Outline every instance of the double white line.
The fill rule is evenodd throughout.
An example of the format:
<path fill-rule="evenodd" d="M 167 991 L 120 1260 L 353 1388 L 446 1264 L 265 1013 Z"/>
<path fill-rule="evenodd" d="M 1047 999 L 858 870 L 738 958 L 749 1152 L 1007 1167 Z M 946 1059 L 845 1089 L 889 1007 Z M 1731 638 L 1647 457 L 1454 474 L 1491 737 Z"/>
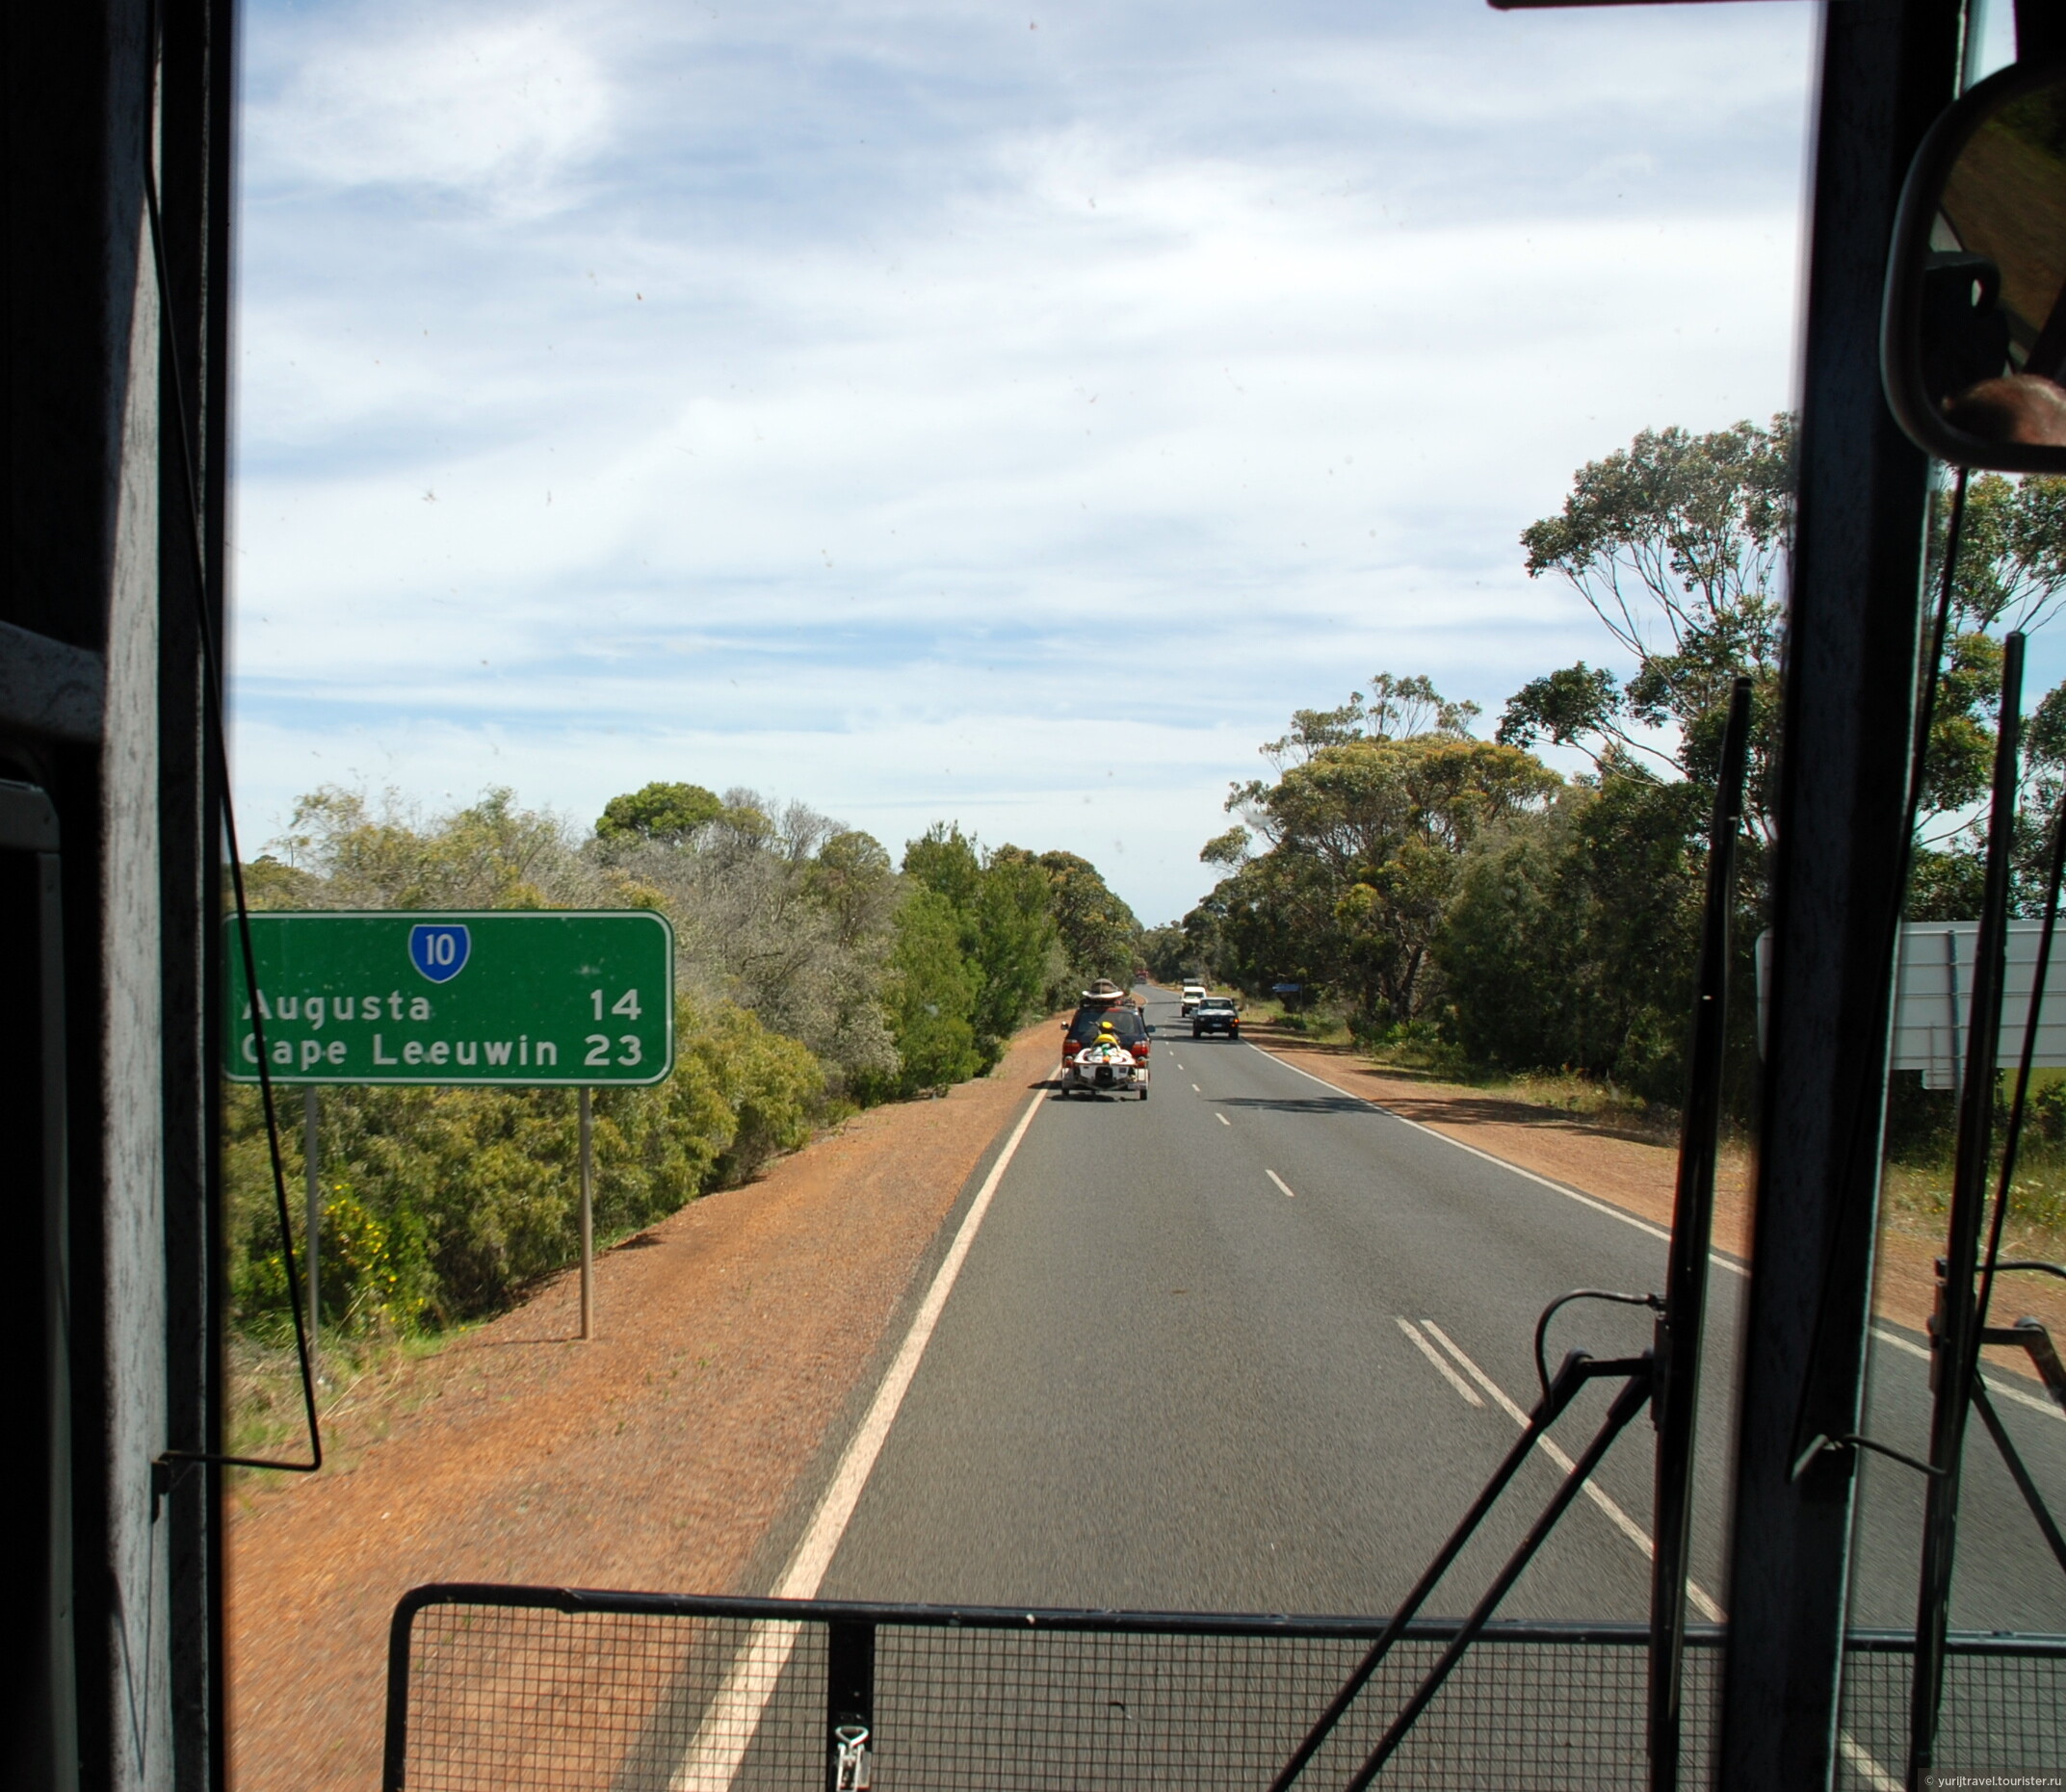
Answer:
<path fill-rule="evenodd" d="M 1396 1322 L 1461 1398 L 1474 1407 L 1483 1407 L 1479 1397 L 1427 1340 L 1430 1335 L 1515 1423 L 1526 1430 L 1528 1416 L 1434 1321 L 1423 1318 L 1419 1323 L 1400 1315 Z M 1901 1792 L 1901 1784 L 1847 1729 L 1838 1729 L 1839 1753 L 1874 1792 Z M 1647 1560 L 1654 1558 L 1653 1541 L 1617 1503 L 1588 1479 L 1582 1491 Z M 1725 1615 L 1713 1597 L 1688 1576 L 1687 1588 L 1688 1601 L 1710 1622 L 1722 1623 Z M 1573 1460 L 1547 1436 L 1537 1438 L 1536 1446 L 1566 1475 L 1573 1471 Z"/>
<path fill-rule="evenodd" d="M 1529 1416 L 1430 1318 L 1416 1322 L 1399 1315 L 1397 1323 L 1467 1402 L 1475 1407 L 1482 1404 L 1474 1389 L 1461 1380 L 1426 1340 L 1430 1335 L 1520 1429 L 1527 1429 Z M 1655 1555 L 1652 1538 L 1592 1479 L 1584 1482 L 1582 1492 L 1648 1561 Z M 1721 1623 L 1725 1615 L 1719 1605 L 1697 1582 L 1687 1579 L 1687 1600 L 1710 1622 Z M 1537 1438 L 1534 1445 L 1566 1476 L 1576 1467 L 1572 1458 L 1546 1434 Z"/>

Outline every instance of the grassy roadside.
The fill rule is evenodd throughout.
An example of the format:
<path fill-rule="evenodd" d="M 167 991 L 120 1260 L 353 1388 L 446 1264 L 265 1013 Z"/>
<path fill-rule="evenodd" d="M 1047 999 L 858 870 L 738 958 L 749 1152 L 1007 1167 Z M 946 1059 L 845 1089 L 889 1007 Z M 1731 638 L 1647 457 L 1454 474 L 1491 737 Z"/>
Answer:
<path fill-rule="evenodd" d="M 1436 1087 L 1468 1091 L 1476 1096 L 1558 1112 L 1640 1142 L 1669 1145 L 1677 1142 L 1680 1114 L 1675 1108 L 1652 1103 L 1611 1083 L 1572 1072 L 1505 1073 L 1469 1064 L 1451 1046 L 1432 1036 L 1397 1038 L 1378 1044 L 1358 1043 L 1340 1013 L 1321 1007 L 1289 1014 L 1274 999 L 1242 999 L 1243 1031 L 1257 1043 L 1321 1051 L 1349 1057 L 1391 1076 Z"/>
<path fill-rule="evenodd" d="M 401 1329 L 385 1324 L 361 1331 L 329 1324 L 321 1333 L 313 1367 L 317 1408 L 327 1457 L 357 1449 L 387 1435 L 393 1420 L 416 1409 L 405 1392 L 411 1370 L 531 1300 L 579 1268 L 559 1268 L 517 1290 L 507 1309 L 435 1328 Z M 230 1330 L 226 1353 L 228 1452 L 235 1455 L 301 1457 L 306 1451 L 306 1421 L 298 1355 L 291 1330 L 282 1327 L 275 1337 Z M 597 1260 L 651 1229 L 650 1225 L 615 1228 L 595 1237 Z M 838 1131 L 857 1111 L 844 1103 L 806 1144 Z M 235 1469 L 231 1476 L 244 1479 L 261 1471 Z"/>
<path fill-rule="evenodd" d="M 404 1391 L 412 1368 L 479 1328 L 468 1324 L 434 1333 L 323 1336 L 314 1366 L 317 1407 L 327 1460 L 348 1455 L 385 1435 L 396 1417 L 413 1410 Z M 226 1422 L 228 1452 L 235 1455 L 301 1459 L 307 1451 L 307 1434 L 298 1359 L 292 1339 L 270 1341 L 232 1332 L 227 1342 L 225 1372 L 230 1403 Z M 230 1488 L 260 1478 L 264 1470 L 231 1469 Z"/>
<path fill-rule="evenodd" d="M 1354 1041 L 1341 1013 L 1322 1006 L 1292 1012 L 1278 999 L 1268 997 L 1238 997 L 1244 1029 L 1280 1037 L 1287 1043 L 1297 1043 L 1320 1047 L 1349 1047 Z"/>
<path fill-rule="evenodd" d="M 2020 1154 L 2019 1172 L 2012 1184 L 2009 1214 L 2003 1228 L 2003 1259 L 2059 1261 L 2066 1258 L 2066 1156 L 2053 1150 L 2032 1152 L 2027 1148 Z M 1882 1220 L 1887 1229 L 1942 1247 L 1952 1176 L 1948 1161 L 1925 1164 L 1891 1162 L 1886 1166 L 1883 1186 Z"/>

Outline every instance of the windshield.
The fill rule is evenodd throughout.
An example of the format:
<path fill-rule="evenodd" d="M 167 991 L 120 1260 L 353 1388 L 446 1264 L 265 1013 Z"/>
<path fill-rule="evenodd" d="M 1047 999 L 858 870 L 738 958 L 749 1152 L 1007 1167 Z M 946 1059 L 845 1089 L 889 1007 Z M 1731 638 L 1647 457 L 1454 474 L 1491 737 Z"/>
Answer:
<path fill-rule="evenodd" d="M 1118 1009 L 1079 1015 L 1072 1023 L 1069 1031 L 1071 1039 L 1082 1041 L 1094 1040 L 1102 1030 L 1109 1030 L 1124 1042 L 1145 1037 L 1145 1026 L 1139 1016 L 1130 1010 Z"/>
<path fill-rule="evenodd" d="M 351 1473 L 295 1489 L 232 1480 L 239 1780 L 282 1787 L 379 1772 L 364 1717 L 394 1602 L 411 1586 L 457 1579 L 1047 1607 L 1389 1614 L 1509 1449 L 1537 1395 L 1536 1319 L 1573 1288 L 1633 1295 L 1559 1311 L 1547 1361 L 1649 1350 L 1673 1204 L 1720 740 L 1735 679 L 1754 692 L 1687 1610 L 1721 1622 L 1739 1307 L 1759 1121 L 1756 945 L 1770 893 L 1813 9 L 1127 4 L 1077 10 L 836 6 L 393 9 L 260 0 L 247 13 L 235 470 L 234 769 L 252 904 L 301 926 L 231 1001 L 233 1052 L 267 1025 L 292 1235 L 313 1251 L 321 1396 Z M 2052 498 L 1977 481 L 1986 564 L 1961 604 L 1916 917 L 1967 920 L 2003 634 L 2066 559 Z M 293 1317 L 256 1059 L 225 1062 L 222 1279 L 238 1436 L 267 1439 L 296 1411 Z M 1635 1426 L 1500 1609 L 1504 1620 L 1641 1625 L 1650 1600 L 1653 1440 Z M 1907 1246 L 1884 1259 L 1885 1422 L 1914 1446 L 1949 1094 L 1919 1069 L 1889 1110 Z M 1968 1527 L 1992 1565 L 1962 1583 L 1961 1623 L 2066 1632 L 2066 1605 L 2004 1480 Z M 1915 1489 L 1869 1464 L 1854 1590 L 1875 1624 L 1914 1612 Z M 678 1742 L 654 1782 L 727 1785 L 743 1761 Z M 1156 1041 L 1135 1068 L 1058 1062 L 1067 1043 Z M 2057 1176 L 2019 1210 L 2034 1254 L 2056 1248 Z M 2046 1474 L 2066 1476 L 2065 1429 L 2022 1406 Z M 1594 1387 L 1570 1409 L 1569 1456 L 1609 1407 Z M 2044 1096 L 2043 1148 L 2066 1163 L 2066 1102 Z M 1148 1004 L 1077 1010 L 1102 978 Z M 1468 1575 L 1444 1583 L 1430 1617 L 1468 1610 Z M 2066 663 L 2041 645 L 2032 712 Z"/>

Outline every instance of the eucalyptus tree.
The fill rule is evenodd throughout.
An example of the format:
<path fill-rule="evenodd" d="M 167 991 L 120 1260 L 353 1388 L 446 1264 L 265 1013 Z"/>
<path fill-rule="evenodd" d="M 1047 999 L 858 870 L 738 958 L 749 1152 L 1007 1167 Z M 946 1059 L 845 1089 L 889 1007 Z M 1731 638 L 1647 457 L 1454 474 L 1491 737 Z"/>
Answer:
<path fill-rule="evenodd" d="M 1770 839 L 1769 784 L 1777 718 L 1785 575 L 1792 520 L 1793 421 L 1784 413 L 1763 428 L 1747 421 L 1699 436 L 1678 428 L 1642 431 L 1630 446 L 1582 467 L 1558 514 L 1530 524 L 1521 534 L 1530 577 L 1558 576 L 1582 599 L 1634 669 L 1625 677 L 1582 662 L 1530 682 L 1507 703 L 1496 739 L 1522 747 L 1547 740 L 1663 778 L 1712 779 L 1731 685 L 1739 674 L 1753 680 L 1753 759 L 1745 812 L 1754 836 Z"/>
<path fill-rule="evenodd" d="M 1219 925 L 1250 980 L 1289 980 L 1331 986 L 1371 1026 L 1396 1025 L 1422 1017 L 1433 993 L 1432 953 L 1465 854 L 1484 831 L 1539 809 L 1563 781 L 1520 746 L 1475 739 L 1467 730 L 1475 712 L 1443 702 L 1424 678 L 1387 683 L 1411 688 L 1419 705 L 1375 714 L 1358 699 L 1356 730 L 1316 746 L 1289 764 L 1275 742 L 1262 750 L 1282 767 L 1274 781 L 1252 780 L 1234 786 L 1226 804 L 1244 823 L 1207 844 L 1207 858 L 1235 869 L 1215 894 L 1223 910 Z M 1388 731 L 1415 721 L 1429 725 L 1408 735 Z"/>
<path fill-rule="evenodd" d="M 725 805 L 716 793 L 699 785 L 680 782 L 655 782 L 609 800 L 595 824 L 595 837 L 602 842 L 641 840 L 668 844 L 683 844 L 722 813 Z"/>
<path fill-rule="evenodd" d="M 995 1063 L 1012 1033 L 1044 1007 L 1054 976 L 1059 936 L 1053 891 L 1048 877 L 1033 854 L 1010 844 L 986 852 L 955 824 L 936 823 L 920 839 L 906 844 L 903 873 L 947 901 L 957 919 L 958 948 L 974 981 L 969 1020 L 982 1067 Z"/>

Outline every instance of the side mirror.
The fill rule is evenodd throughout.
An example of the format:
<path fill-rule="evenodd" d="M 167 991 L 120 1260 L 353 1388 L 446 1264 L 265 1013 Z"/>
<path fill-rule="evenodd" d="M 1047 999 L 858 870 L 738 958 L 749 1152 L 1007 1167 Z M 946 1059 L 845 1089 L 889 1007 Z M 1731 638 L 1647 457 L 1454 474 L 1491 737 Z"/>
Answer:
<path fill-rule="evenodd" d="M 2066 473 L 2066 65 L 2013 65 L 1977 85 L 1941 115 L 1917 152 L 1904 188 L 1890 253 L 1881 335 L 1882 377 L 1889 404 L 1909 436 L 1929 454 L 1958 466 L 2022 473 Z"/>

